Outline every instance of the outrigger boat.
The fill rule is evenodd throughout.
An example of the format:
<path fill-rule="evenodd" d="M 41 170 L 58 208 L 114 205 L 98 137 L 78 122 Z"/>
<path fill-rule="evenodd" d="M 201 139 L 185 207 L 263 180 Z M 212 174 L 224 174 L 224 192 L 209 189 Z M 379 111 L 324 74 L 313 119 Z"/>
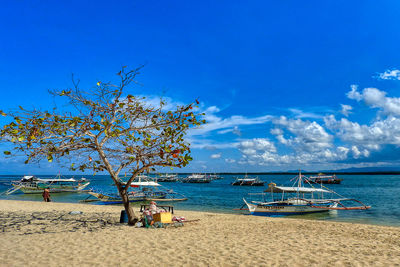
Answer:
<path fill-rule="evenodd" d="M 224 178 L 220 175 L 215 173 L 213 174 L 209 174 L 209 178 L 212 180 L 219 180 Z"/>
<path fill-rule="evenodd" d="M 317 175 L 308 177 L 308 181 L 313 182 L 311 183 L 326 184 L 340 184 L 343 179 L 339 178 L 335 175 L 327 175 L 320 173 Z"/>
<path fill-rule="evenodd" d="M 62 178 L 61 175 L 58 175 L 54 178 L 40 178 L 33 176 L 24 176 L 20 181 L 11 181 L 12 188 L 9 189 L 5 194 L 9 195 L 19 190 L 26 194 L 35 194 L 42 193 L 44 189 L 48 188 L 50 191 L 50 193 L 71 192 L 83 192 L 86 187 L 91 183 L 84 178 L 77 180 L 73 178 Z"/>
<path fill-rule="evenodd" d="M 204 174 L 192 174 L 183 179 L 182 180 L 183 183 L 210 183 L 212 179 Z"/>
<path fill-rule="evenodd" d="M 136 181 L 132 182 L 130 186 L 132 189 L 128 193 L 129 202 L 141 202 L 148 201 L 169 202 L 173 202 L 184 201 L 188 199 L 186 197 L 169 189 L 160 189 L 163 187 L 158 183 L 150 180 L 142 181 L 143 175 Z M 121 204 L 123 203 L 122 199 L 119 194 L 115 193 L 111 194 L 95 192 L 87 192 L 92 196 L 96 197 L 98 199 L 92 200 L 86 199 L 81 202 L 92 202 L 96 201 L 97 204 L 109 205 L 110 204 Z"/>
<path fill-rule="evenodd" d="M 166 173 L 166 174 L 161 175 L 156 179 L 158 183 L 159 182 L 177 182 L 179 180 L 177 174 L 170 174 Z"/>
<path fill-rule="evenodd" d="M 306 177 L 301 175 L 301 172 L 295 179 L 294 185 L 290 187 L 278 186 L 274 183 L 270 183 L 268 188 L 262 193 L 258 194 L 264 196 L 264 201 L 253 201 L 249 202 L 243 199 L 251 215 L 262 216 L 273 216 L 294 215 L 298 215 L 314 213 L 325 212 L 332 210 L 364 210 L 372 208 L 355 199 L 345 198 L 337 193 L 321 186 L 321 188 L 317 188 L 313 187 Z M 359 204 L 359 206 L 346 207 L 342 202 L 355 202 Z M 268 193 L 272 196 L 272 201 L 266 201 L 265 197 Z M 339 198 L 326 198 L 327 195 L 334 195 Z M 308 187 L 304 186 L 304 182 L 310 186 Z M 276 194 L 280 194 L 279 198 Z"/>
<path fill-rule="evenodd" d="M 236 179 L 232 184 L 232 185 L 237 186 L 262 186 L 264 185 L 264 181 L 261 181 L 258 177 L 250 178 L 247 175 L 243 178 L 236 178 Z"/>

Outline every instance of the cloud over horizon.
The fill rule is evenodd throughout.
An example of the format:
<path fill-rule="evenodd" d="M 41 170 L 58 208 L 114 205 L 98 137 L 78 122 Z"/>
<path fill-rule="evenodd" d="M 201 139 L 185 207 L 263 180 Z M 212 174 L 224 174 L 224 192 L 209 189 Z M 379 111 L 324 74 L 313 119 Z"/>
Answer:
<path fill-rule="evenodd" d="M 390 97 L 383 91 L 376 88 L 366 88 L 359 92 L 357 85 L 352 85 L 350 90 L 346 95 L 349 99 L 362 103 L 368 108 L 375 111 L 375 116 L 369 124 L 361 124 L 348 118 L 350 114 L 357 114 L 357 110 L 349 105 L 341 105 L 341 112 L 337 114 L 327 114 L 323 116 L 299 116 L 303 112 L 297 109 L 292 113 L 293 117 L 267 115 L 263 117 L 265 131 L 257 137 L 249 139 L 242 139 L 236 144 L 238 150 L 241 154 L 241 158 L 225 160 L 229 163 L 234 163 L 264 166 L 277 166 L 291 168 L 289 164 L 295 164 L 303 166 L 347 166 L 351 161 L 352 166 L 363 166 L 368 162 L 369 166 L 374 164 L 367 159 L 373 155 L 385 156 L 380 154 L 387 147 L 397 147 L 400 155 L 400 98 Z M 376 165 L 382 166 L 383 162 L 377 160 Z M 336 118 L 340 113 L 343 117 Z"/>

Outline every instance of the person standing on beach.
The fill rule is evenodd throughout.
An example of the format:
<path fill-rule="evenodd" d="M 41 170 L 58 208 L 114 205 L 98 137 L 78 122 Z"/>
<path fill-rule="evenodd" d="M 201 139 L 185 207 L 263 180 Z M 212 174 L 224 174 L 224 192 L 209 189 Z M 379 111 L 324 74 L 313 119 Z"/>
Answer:
<path fill-rule="evenodd" d="M 49 188 L 48 188 L 44 189 L 44 190 L 42 194 L 43 198 L 45 202 L 49 202 L 51 201 L 50 197 L 50 193 Z"/>

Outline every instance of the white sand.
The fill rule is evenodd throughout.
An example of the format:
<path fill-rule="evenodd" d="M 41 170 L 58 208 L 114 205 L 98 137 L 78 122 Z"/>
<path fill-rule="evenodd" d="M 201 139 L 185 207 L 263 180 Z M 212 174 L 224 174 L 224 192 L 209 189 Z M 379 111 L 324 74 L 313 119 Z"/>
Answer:
<path fill-rule="evenodd" d="M 1 227 L 0 231 L 0 266 L 272 266 L 400 266 L 400 228 L 357 224 L 282 218 L 273 218 L 188 211 L 175 211 L 176 215 L 183 216 L 190 220 L 201 219 L 197 222 L 185 223 L 184 227 L 161 229 L 136 228 L 118 224 L 121 207 L 80 204 L 50 203 L 0 200 Z M 69 211 L 83 211 L 83 215 L 69 215 Z"/>

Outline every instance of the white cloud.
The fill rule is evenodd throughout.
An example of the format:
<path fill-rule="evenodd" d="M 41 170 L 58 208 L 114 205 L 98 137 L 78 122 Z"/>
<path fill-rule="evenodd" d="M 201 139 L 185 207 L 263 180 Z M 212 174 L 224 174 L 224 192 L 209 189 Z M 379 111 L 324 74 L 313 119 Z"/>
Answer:
<path fill-rule="evenodd" d="M 181 106 L 186 105 L 183 103 L 178 101 L 174 101 L 172 98 L 168 97 L 163 97 L 155 95 L 139 95 L 138 98 L 144 98 L 143 101 L 147 107 L 151 107 L 156 108 L 160 107 L 160 103 L 161 99 L 165 104 L 163 107 L 163 110 L 168 110 L 166 111 L 172 110 L 176 110 L 177 106 Z"/>
<path fill-rule="evenodd" d="M 190 130 L 189 134 L 193 136 L 196 135 L 203 135 L 211 133 L 212 131 L 221 130 L 223 134 L 226 133 L 230 130 L 235 131 L 235 127 L 239 127 L 241 125 L 248 125 L 263 124 L 271 120 L 272 116 L 268 115 L 264 116 L 249 118 L 242 116 L 235 115 L 228 118 L 223 118 L 214 114 L 219 112 L 221 110 L 215 106 L 211 106 L 204 110 L 205 115 L 204 118 L 207 123 L 195 129 Z M 224 131 L 224 129 L 229 129 L 228 131 Z"/>
<path fill-rule="evenodd" d="M 378 123 L 374 128 L 368 129 L 346 119 L 337 122 L 332 115 L 325 119 L 326 126 L 335 131 L 340 138 L 345 141 L 344 145 L 335 147 L 333 142 L 334 136 L 327 133 L 324 127 L 315 122 L 305 121 L 297 119 L 289 119 L 282 116 L 273 120 L 273 124 L 280 128 L 275 128 L 270 131 L 284 147 L 292 149 L 292 152 L 287 152 L 284 154 L 279 153 L 275 145 L 268 139 L 262 138 L 258 138 L 242 141 L 238 147 L 243 156 L 238 163 L 245 164 L 267 166 L 283 166 L 289 164 L 307 165 L 310 164 L 323 164 L 341 161 L 345 160 L 351 157 L 356 159 L 369 157 L 371 152 L 380 149 L 379 143 L 371 143 L 370 140 L 364 140 L 366 131 L 376 135 L 383 134 L 383 132 L 379 130 Z M 385 124 L 386 125 L 393 123 L 393 121 Z M 399 130 L 400 128 L 400 119 L 399 121 Z"/>
<path fill-rule="evenodd" d="M 265 138 L 254 138 L 256 139 L 242 141 L 239 145 L 239 149 L 246 150 L 263 151 L 267 150 L 272 152 L 276 152 L 276 148 L 274 144 L 272 142 Z"/>
<path fill-rule="evenodd" d="M 264 150 L 251 148 L 247 147 L 244 149 L 239 148 L 242 153 L 242 157 L 238 163 L 241 164 L 245 164 L 265 166 L 292 166 L 293 169 L 294 164 L 301 166 L 311 164 L 325 164 L 328 162 L 333 162 L 346 159 L 348 155 L 347 154 L 349 149 L 342 147 L 331 149 L 322 149 L 318 151 L 312 152 L 308 152 L 298 153 L 296 152 L 284 154 L 279 154 L 275 151 L 266 149 Z"/>
<path fill-rule="evenodd" d="M 387 80 L 400 80 L 400 70 L 394 69 L 392 70 L 388 69 L 383 73 L 379 73 L 377 77 L 378 79 Z"/>
<path fill-rule="evenodd" d="M 301 119 L 304 118 L 309 118 L 320 119 L 324 117 L 322 116 L 314 113 L 308 112 L 306 112 L 302 110 L 294 108 L 289 109 L 289 111 L 293 113 L 295 118 Z"/>
<path fill-rule="evenodd" d="M 225 129 L 217 132 L 219 134 L 233 133 L 234 134 L 238 136 L 242 136 L 240 135 L 242 134 L 238 126 L 236 126 L 234 127 L 229 129 Z"/>
<path fill-rule="evenodd" d="M 221 158 L 221 153 L 216 153 L 218 154 L 212 154 L 210 157 L 210 158 L 215 159 Z"/>
<path fill-rule="evenodd" d="M 305 152 L 310 152 L 328 148 L 332 146 L 333 136 L 327 133 L 323 127 L 314 121 L 313 122 L 300 120 L 301 119 L 289 119 L 284 116 L 278 118 L 273 120 L 273 124 L 279 128 L 274 129 L 270 132 L 275 135 L 279 142 L 284 145 L 291 147 L 300 153 Z M 284 137 L 285 130 L 289 133 L 289 137 Z"/>
<path fill-rule="evenodd" d="M 351 149 L 353 156 L 353 158 L 357 159 L 358 158 L 363 157 L 367 157 L 371 154 L 370 153 L 367 149 L 363 149 L 361 150 L 356 146 L 352 146 Z"/>
<path fill-rule="evenodd" d="M 187 138 L 186 140 L 190 143 L 190 147 L 192 148 L 205 149 L 210 150 L 221 149 L 225 149 L 234 148 L 238 146 L 240 142 L 234 142 L 236 141 L 224 143 L 211 140 L 207 139 L 199 139 Z"/>
<path fill-rule="evenodd" d="M 368 150 L 379 150 L 382 145 L 395 145 L 400 146 L 400 118 L 398 118 L 391 116 L 383 120 L 376 121 L 369 125 L 361 125 L 356 122 L 352 122 L 345 118 L 338 121 L 332 114 L 325 119 L 325 123 L 328 128 L 336 132 L 337 137 L 349 144 L 364 148 Z"/>
<path fill-rule="evenodd" d="M 274 128 L 270 130 L 270 133 L 273 135 L 283 135 L 284 133 L 284 131 L 282 129 L 278 128 Z"/>
<path fill-rule="evenodd" d="M 352 89 L 347 95 L 350 99 L 354 99 L 358 101 L 364 100 L 365 104 L 370 107 L 379 109 L 386 115 L 400 116 L 400 98 L 386 97 L 386 92 L 380 90 L 375 88 L 365 88 L 360 94 L 357 90 L 357 87 L 352 87 Z"/>
<path fill-rule="evenodd" d="M 234 159 L 227 158 L 226 160 L 225 158 L 225 162 L 230 163 L 234 163 L 237 161 Z"/>
<path fill-rule="evenodd" d="M 291 117 L 282 116 L 278 117 L 269 115 L 248 118 L 240 115 L 225 117 L 219 114 L 220 109 L 216 106 L 198 108 L 200 112 L 204 112 L 207 124 L 197 129 L 191 130 L 186 138 L 191 144 L 191 148 L 206 149 L 238 149 L 242 158 L 236 159 L 230 157 L 223 160 L 228 164 L 236 163 L 259 166 L 288 166 L 293 169 L 293 163 L 300 167 L 312 164 L 331 166 L 352 158 L 362 163 L 363 159 L 370 157 L 372 153 L 380 151 L 387 145 L 392 145 L 400 147 L 400 98 L 388 97 L 387 93 L 376 88 L 366 88 L 359 92 L 357 85 L 352 85 L 350 91 L 346 94 L 349 99 L 364 103 L 367 107 L 378 109 L 378 114 L 386 116 L 378 116 L 369 124 L 361 124 L 355 121 L 351 121 L 347 118 L 336 119 L 333 114 L 323 117 L 324 124 L 312 120 L 313 118 L 320 119 L 320 115 L 304 112 L 298 109 L 289 109 L 292 113 Z M 231 133 L 241 137 L 240 126 L 253 125 L 262 125 L 271 122 L 273 126 L 269 131 L 272 136 L 276 138 L 276 144 L 263 133 L 259 138 L 245 139 L 232 138 L 232 135 L 215 138 L 217 134 L 221 135 Z M 351 113 L 356 113 L 352 106 L 341 104 L 341 112 L 346 118 Z M 222 153 L 215 153 L 209 156 L 213 159 L 222 158 Z M 179 102 L 167 101 L 175 105 Z M 268 134 L 267 128 L 261 132 Z M 311 117 L 311 121 L 303 119 Z M 156 98 L 151 98 L 153 102 Z M 229 154 L 224 152 L 224 156 Z"/>
<path fill-rule="evenodd" d="M 277 150 L 274 144 L 269 140 L 265 138 L 255 138 L 250 140 L 245 140 L 240 143 L 238 147 L 240 152 L 242 153 L 242 160 L 238 163 L 248 163 L 254 165 L 254 164 L 275 163 L 279 162 L 279 155 L 276 154 Z"/>
<path fill-rule="evenodd" d="M 352 106 L 341 104 L 341 112 L 344 116 L 348 117 L 351 112 L 352 108 L 353 110 Z"/>
<path fill-rule="evenodd" d="M 346 94 L 349 99 L 354 99 L 352 100 L 360 101 L 362 98 L 361 94 L 357 91 L 358 87 L 357 85 L 351 85 L 351 91 Z"/>

